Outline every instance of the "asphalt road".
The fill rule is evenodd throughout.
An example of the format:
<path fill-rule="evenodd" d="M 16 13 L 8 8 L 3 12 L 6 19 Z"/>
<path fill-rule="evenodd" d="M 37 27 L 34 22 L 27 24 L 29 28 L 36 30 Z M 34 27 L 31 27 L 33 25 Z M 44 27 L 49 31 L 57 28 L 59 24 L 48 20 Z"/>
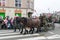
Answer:
<path fill-rule="evenodd" d="M 55 30 L 51 30 L 47 32 L 44 32 L 32 34 L 21 35 L 17 29 L 17 32 L 13 32 L 13 30 L 0 30 L 0 40 L 60 40 L 60 24 L 55 24 Z"/>

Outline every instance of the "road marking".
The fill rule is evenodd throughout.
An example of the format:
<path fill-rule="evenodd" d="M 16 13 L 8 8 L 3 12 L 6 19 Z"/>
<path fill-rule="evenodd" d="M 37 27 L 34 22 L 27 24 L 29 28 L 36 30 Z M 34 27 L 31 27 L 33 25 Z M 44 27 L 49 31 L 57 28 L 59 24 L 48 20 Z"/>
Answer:
<path fill-rule="evenodd" d="M 13 35 L 9 36 L 0 37 L 0 39 L 5 39 L 12 38 L 23 37 L 28 37 L 38 35 L 40 34 L 29 34 L 27 35 L 15 35 L 11 36 Z"/>
<path fill-rule="evenodd" d="M 48 31 L 48 33 L 52 34 L 56 34 L 54 32 Z"/>
<path fill-rule="evenodd" d="M 40 40 L 49 39 L 53 39 L 60 38 L 60 35 L 56 34 L 55 35 L 44 37 L 45 36 L 35 37 L 30 38 L 20 39 L 16 39 L 19 40 Z"/>
<path fill-rule="evenodd" d="M 14 38 L 18 38 L 18 37 L 23 39 L 16 39 L 19 40 L 38 40 L 49 39 L 53 39 L 60 38 L 60 35 L 54 33 L 50 31 L 47 32 L 54 35 L 50 36 L 46 36 L 48 37 L 43 36 L 39 36 L 40 34 L 36 33 L 37 34 L 33 34 L 21 35 L 13 35 L 16 34 L 20 34 L 18 33 L 12 33 L 0 34 L 0 36 L 3 36 L 5 37 L 0 37 L 0 39 L 5 39 Z M 7 35 L 9 36 L 5 36 L 3 35 Z M 32 36 L 36 36 L 36 37 L 32 37 Z M 30 36 L 31 36 L 31 37 L 30 38 Z M 26 37 L 28 38 L 25 38 Z M 38 35 L 38 36 L 37 36 L 37 35 Z"/>
<path fill-rule="evenodd" d="M 30 34 L 26 35 L 16 35 L 10 36 L 0 37 L 0 39 L 7 39 L 12 38 L 16 38 L 21 37 L 19 38 L 23 37 L 23 39 L 17 39 L 20 40 L 33 40 L 31 39 L 36 40 L 48 39 L 53 39 L 60 38 L 60 35 L 56 34 L 51 36 L 46 36 L 48 37 L 42 36 L 34 37 L 30 37 L 30 38 L 27 36 L 31 36 L 40 35 L 38 34 Z M 24 38 L 24 37 L 28 37 L 28 38 Z"/>
<path fill-rule="evenodd" d="M 40 37 L 36 37 L 30 38 L 20 39 L 16 39 L 19 40 L 37 40 L 46 39 L 46 37 L 42 36 Z"/>
<path fill-rule="evenodd" d="M 4 34 L 0 34 L 0 36 L 9 35 L 20 34 L 18 33 L 8 33 Z"/>
<path fill-rule="evenodd" d="M 57 35 L 53 35 L 45 38 L 52 39 L 60 38 L 60 35 L 56 34 Z"/>

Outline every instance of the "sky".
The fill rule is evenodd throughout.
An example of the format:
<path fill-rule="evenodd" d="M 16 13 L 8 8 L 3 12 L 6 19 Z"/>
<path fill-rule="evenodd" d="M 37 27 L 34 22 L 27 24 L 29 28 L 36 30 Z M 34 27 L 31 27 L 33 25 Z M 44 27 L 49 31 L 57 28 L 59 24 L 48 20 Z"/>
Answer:
<path fill-rule="evenodd" d="M 34 0 L 34 8 L 36 11 L 37 12 L 33 12 L 38 15 L 45 12 L 48 13 L 46 12 L 51 12 L 51 13 L 55 11 L 60 11 L 60 0 Z"/>

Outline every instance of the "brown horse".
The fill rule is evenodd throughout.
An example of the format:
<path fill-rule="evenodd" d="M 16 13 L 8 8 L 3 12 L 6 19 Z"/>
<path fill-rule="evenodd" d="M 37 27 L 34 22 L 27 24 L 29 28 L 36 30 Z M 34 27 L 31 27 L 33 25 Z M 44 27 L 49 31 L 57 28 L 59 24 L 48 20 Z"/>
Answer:
<path fill-rule="evenodd" d="M 23 28 L 25 28 L 25 34 L 26 32 L 31 33 L 29 32 L 33 33 L 34 32 L 34 28 L 37 28 L 37 32 L 40 27 L 40 19 L 38 18 L 23 18 L 23 22 L 22 22 L 24 26 Z M 29 31 L 26 29 L 31 29 Z M 26 20 L 25 21 L 25 19 L 26 19 Z"/>
<path fill-rule="evenodd" d="M 47 31 L 47 27 L 46 24 L 45 26 L 46 22 L 45 23 L 46 19 L 42 19 L 42 22 L 41 19 L 37 18 L 27 18 L 23 17 L 22 20 L 23 25 L 23 29 L 25 29 L 25 32 L 23 33 L 34 33 L 35 29 L 36 28 L 37 28 L 36 32 L 39 32 L 41 28 L 41 25 L 43 25 L 45 31 L 46 29 Z M 43 24 L 40 23 L 44 22 L 44 24 Z M 27 29 L 28 29 L 28 30 L 27 31 Z M 30 29 L 30 30 L 29 31 L 29 29 Z"/>

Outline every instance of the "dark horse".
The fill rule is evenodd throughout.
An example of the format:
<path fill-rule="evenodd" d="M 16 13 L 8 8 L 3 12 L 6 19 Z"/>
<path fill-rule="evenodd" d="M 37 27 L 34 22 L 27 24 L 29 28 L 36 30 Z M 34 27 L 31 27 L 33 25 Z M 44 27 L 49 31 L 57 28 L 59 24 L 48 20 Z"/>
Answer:
<path fill-rule="evenodd" d="M 20 25 L 21 19 L 20 17 L 15 17 L 13 21 L 14 32 L 16 32 L 16 29 L 19 29 L 20 32 L 21 23 Z"/>
<path fill-rule="evenodd" d="M 40 27 L 40 21 L 39 18 L 26 18 L 26 17 L 23 17 L 21 18 L 22 21 L 21 22 L 24 25 L 22 26 L 22 31 L 21 31 L 21 34 L 23 32 L 23 29 L 25 29 L 25 32 L 24 32 L 25 35 L 26 33 L 33 33 L 34 32 L 34 28 L 37 28 L 37 32 Z M 30 29 L 30 30 L 29 29 Z M 29 30 L 29 31 L 28 30 Z"/>
<path fill-rule="evenodd" d="M 16 32 L 16 29 L 19 29 L 20 33 L 23 33 L 23 29 L 25 29 L 27 22 L 26 18 L 24 17 L 15 17 L 13 21 L 14 32 Z"/>

